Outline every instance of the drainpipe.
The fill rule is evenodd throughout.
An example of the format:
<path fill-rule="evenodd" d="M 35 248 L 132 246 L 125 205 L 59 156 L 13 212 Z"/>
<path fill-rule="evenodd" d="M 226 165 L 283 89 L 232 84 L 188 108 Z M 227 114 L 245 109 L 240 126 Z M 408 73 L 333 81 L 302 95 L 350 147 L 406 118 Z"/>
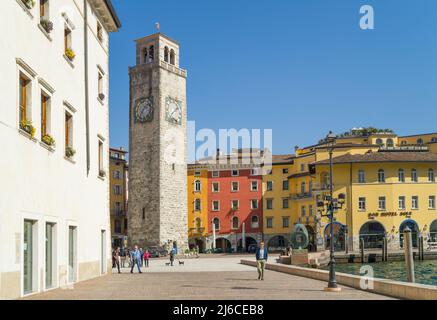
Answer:
<path fill-rule="evenodd" d="M 89 175 L 90 167 L 90 146 L 89 131 L 90 133 L 89 124 L 89 93 L 88 82 L 89 84 L 88 75 L 88 5 L 87 0 L 84 0 L 84 56 L 85 88 L 85 104 L 86 126 L 86 146 L 87 168 L 87 176 Z"/>

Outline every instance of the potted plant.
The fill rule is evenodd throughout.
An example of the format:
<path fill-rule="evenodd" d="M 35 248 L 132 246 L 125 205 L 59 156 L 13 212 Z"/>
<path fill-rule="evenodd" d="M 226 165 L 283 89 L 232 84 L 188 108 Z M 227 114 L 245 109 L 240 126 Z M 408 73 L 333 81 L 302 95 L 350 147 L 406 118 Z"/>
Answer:
<path fill-rule="evenodd" d="M 40 21 L 41 26 L 42 26 L 47 33 L 50 33 L 53 29 L 53 24 L 50 20 L 43 18 Z"/>
<path fill-rule="evenodd" d="M 51 146 L 55 146 L 55 141 L 53 137 L 48 134 L 47 134 L 42 137 L 42 143 L 43 141 L 46 145 Z"/>
<path fill-rule="evenodd" d="M 103 101 L 105 98 L 105 94 L 103 93 L 99 93 L 99 95 L 98 96 L 101 101 Z"/>
<path fill-rule="evenodd" d="M 32 122 L 28 120 L 22 120 L 20 123 L 20 129 L 26 132 L 31 135 L 32 139 L 34 137 L 36 130 L 32 124 Z"/>
<path fill-rule="evenodd" d="M 71 48 L 67 48 L 65 51 L 65 54 L 67 58 L 71 61 L 73 61 L 75 57 L 75 53 L 74 52 Z"/>
<path fill-rule="evenodd" d="M 35 5 L 35 0 L 22 0 L 23 4 L 29 9 L 32 9 Z"/>
<path fill-rule="evenodd" d="M 99 176 L 101 177 L 105 177 L 106 175 L 106 171 L 102 169 L 100 170 L 99 171 Z"/>
<path fill-rule="evenodd" d="M 74 148 L 70 146 L 67 146 L 65 152 L 66 157 L 70 159 L 71 158 L 74 156 L 76 152 Z"/>

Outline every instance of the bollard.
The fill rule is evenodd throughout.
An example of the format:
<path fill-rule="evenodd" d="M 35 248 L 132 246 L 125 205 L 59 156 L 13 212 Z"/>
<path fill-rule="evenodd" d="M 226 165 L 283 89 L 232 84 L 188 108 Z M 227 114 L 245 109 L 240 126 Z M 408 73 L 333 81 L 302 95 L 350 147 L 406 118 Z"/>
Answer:
<path fill-rule="evenodd" d="M 381 261 L 384 262 L 385 260 L 385 252 L 386 248 L 385 243 L 386 243 L 386 239 L 384 236 L 382 243 L 382 254 Z"/>
<path fill-rule="evenodd" d="M 364 239 L 362 238 L 360 239 L 361 245 L 361 263 L 364 263 Z"/>
<path fill-rule="evenodd" d="M 413 251 L 412 242 L 412 236 L 411 231 L 407 226 L 404 230 L 404 240 L 403 238 L 404 246 L 405 258 L 407 277 L 407 281 L 410 282 L 414 283 L 415 281 L 414 266 Z"/>

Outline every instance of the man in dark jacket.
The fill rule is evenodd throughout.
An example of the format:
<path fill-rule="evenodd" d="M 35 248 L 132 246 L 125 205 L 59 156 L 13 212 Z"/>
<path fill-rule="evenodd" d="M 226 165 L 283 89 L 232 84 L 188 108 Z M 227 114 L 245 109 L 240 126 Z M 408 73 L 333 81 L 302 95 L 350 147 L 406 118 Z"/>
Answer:
<path fill-rule="evenodd" d="M 264 246 L 264 242 L 263 241 L 260 243 L 260 247 L 257 248 L 256 252 L 257 268 L 259 277 L 257 278 L 260 280 L 265 280 L 263 279 L 264 277 L 265 265 L 267 261 L 268 257 L 268 253 Z"/>

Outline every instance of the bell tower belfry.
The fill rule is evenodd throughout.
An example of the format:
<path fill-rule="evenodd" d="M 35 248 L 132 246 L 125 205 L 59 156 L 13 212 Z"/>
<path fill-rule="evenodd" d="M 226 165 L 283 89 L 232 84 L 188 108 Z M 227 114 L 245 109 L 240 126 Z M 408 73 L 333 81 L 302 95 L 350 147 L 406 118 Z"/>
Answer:
<path fill-rule="evenodd" d="M 188 246 L 187 205 L 187 160 L 186 151 L 187 147 L 186 126 L 187 109 L 186 98 L 186 83 L 187 71 L 179 68 L 179 43 L 161 33 L 158 33 L 136 40 L 136 66 L 129 68 L 130 84 L 130 114 L 129 145 L 130 149 L 129 168 L 129 209 L 128 232 L 130 244 L 137 244 L 142 247 L 153 246 L 176 245 L 181 249 Z"/>

